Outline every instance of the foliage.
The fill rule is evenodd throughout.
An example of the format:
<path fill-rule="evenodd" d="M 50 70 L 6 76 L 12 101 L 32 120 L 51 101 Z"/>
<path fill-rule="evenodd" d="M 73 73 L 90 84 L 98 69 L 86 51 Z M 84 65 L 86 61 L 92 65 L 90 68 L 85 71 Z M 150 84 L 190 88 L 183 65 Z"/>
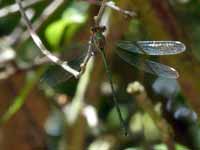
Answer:
<path fill-rule="evenodd" d="M 30 37 L 27 27 L 19 14 L 17 5 L 10 6 L 16 2 L 9 0 L 0 0 L 0 99 L 0 117 L 2 140 L 2 149 L 19 149 L 36 148 L 56 150 L 61 149 L 79 150 L 84 149 L 95 150 L 93 149 L 107 150 L 116 149 L 131 150 L 150 149 L 161 150 L 174 149 L 179 150 L 200 149 L 200 132 L 198 116 L 200 112 L 199 94 L 200 86 L 199 73 L 200 48 L 199 39 L 200 32 L 199 11 L 200 0 L 169 0 L 165 1 L 153 0 L 119 0 L 106 3 L 105 10 L 99 13 L 99 8 L 104 6 L 99 1 L 93 0 L 67 1 L 57 0 L 53 2 L 38 0 L 27 6 L 27 13 L 34 29 L 49 52 L 60 60 L 53 62 L 45 56 L 41 49 Z M 166 56 L 158 57 L 145 55 L 141 57 L 142 53 L 146 54 L 149 50 L 135 55 L 133 51 L 120 51 L 121 55 L 127 63 L 123 62 L 115 53 L 119 53 L 120 40 L 135 41 L 151 41 L 157 40 L 180 41 L 186 45 L 187 52 L 176 56 Z M 137 68 L 149 69 L 149 63 L 144 64 L 150 59 L 154 62 L 168 64 L 174 67 L 179 71 L 180 77 L 175 75 L 170 79 L 155 76 L 156 72 L 151 70 L 144 72 L 132 67 L 126 63 L 134 65 L 138 61 Z M 112 75 L 107 77 L 103 64 L 99 51 L 104 55 L 103 47 L 105 50 L 106 56 Z M 68 65 L 77 71 L 83 71 L 79 79 L 74 78 L 72 74 L 63 69 Z M 112 100 L 116 94 L 124 123 L 119 120 L 115 104 Z M 86 56 L 92 48 L 91 60 L 80 66 Z M 133 80 L 136 86 L 130 92 L 127 88 Z M 129 136 L 125 136 L 122 128 L 123 124 L 127 128 Z M 106 30 L 98 26 L 99 22 L 106 26 Z M 114 81 L 110 87 L 109 80 Z M 136 43 L 136 48 L 142 43 Z M 90 48 L 90 42 L 94 44 Z M 14 52 L 11 57 L 10 51 Z M 161 69 L 166 68 L 163 64 Z M 94 16 L 97 16 L 95 21 Z"/>

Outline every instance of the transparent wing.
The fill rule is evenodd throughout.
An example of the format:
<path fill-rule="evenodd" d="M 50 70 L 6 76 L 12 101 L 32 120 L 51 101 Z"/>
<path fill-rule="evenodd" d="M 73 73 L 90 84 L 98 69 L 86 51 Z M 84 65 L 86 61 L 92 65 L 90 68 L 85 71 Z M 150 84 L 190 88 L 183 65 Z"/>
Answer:
<path fill-rule="evenodd" d="M 154 74 L 158 76 L 164 77 L 167 78 L 175 79 L 179 77 L 179 75 L 177 71 L 173 68 L 156 62 L 145 59 L 141 63 L 141 59 L 140 61 L 139 57 L 135 56 L 132 54 L 128 52 L 124 51 L 117 50 L 117 54 L 125 61 L 135 67 L 149 73 Z"/>
<path fill-rule="evenodd" d="M 135 42 L 127 41 L 120 41 L 117 43 L 117 47 L 118 47 L 125 50 L 129 52 L 142 54 L 153 55 L 171 55 L 180 53 L 184 52 L 186 48 L 184 44 L 178 41 L 139 41 Z"/>
<path fill-rule="evenodd" d="M 48 85 L 49 86 L 53 87 L 59 84 L 60 83 L 61 83 L 68 80 L 72 77 L 72 74 L 64 70 L 64 69 L 57 65 L 53 65 L 49 67 L 42 76 L 40 81 L 43 83 Z M 68 61 L 68 65 L 72 67 L 73 69 L 80 70 L 80 65 L 83 61 L 85 57 L 85 54 L 80 57 L 69 62 Z"/>

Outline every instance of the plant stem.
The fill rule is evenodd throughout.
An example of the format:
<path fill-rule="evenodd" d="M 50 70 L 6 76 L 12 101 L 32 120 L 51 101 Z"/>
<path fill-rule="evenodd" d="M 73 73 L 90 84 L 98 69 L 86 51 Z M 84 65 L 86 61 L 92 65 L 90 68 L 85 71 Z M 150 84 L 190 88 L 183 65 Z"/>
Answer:
<path fill-rule="evenodd" d="M 107 0 L 103 0 L 99 11 L 97 17 L 96 15 L 94 19 L 95 21 L 95 25 L 99 26 L 100 22 L 101 19 L 104 12 L 104 8 L 105 10 Z"/>

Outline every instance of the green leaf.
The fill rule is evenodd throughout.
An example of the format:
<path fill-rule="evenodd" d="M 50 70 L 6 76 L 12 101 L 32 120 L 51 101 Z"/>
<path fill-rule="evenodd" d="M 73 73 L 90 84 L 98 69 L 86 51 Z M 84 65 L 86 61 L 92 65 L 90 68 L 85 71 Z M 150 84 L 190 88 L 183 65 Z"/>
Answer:
<path fill-rule="evenodd" d="M 54 48 L 58 46 L 62 37 L 64 31 L 67 25 L 66 21 L 61 19 L 61 20 L 56 21 L 49 25 L 45 32 L 45 35 L 49 44 L 53 47 L 54 47 Z"/>
<path fill-rule="evenodd" d="M 118 114 L 116 111 L 116 110 L 115 106 L 109 113 L 107 120 L 108 121 L 108 125 L 110 128 L 111 129 L 116 128 L 120 128 L 121 126 L 121 125 Z M 124 119 L 127 118 L 128 114 L 128 109 L 127 111 L 126 107 L 120 105 L 120 109 L 123 117 Z"/>
<path fill-rule="evenodd" d="M 148 113 L 145 113 L 142 119 L 143 119 L 144 133 L 145 137 L 147 141 L 155 141 L 160 139 L 161 138 L 160 131 L 159 131 L 151 117 L 150 117 Z M 161 148 L 160 150 L 162 150 Z"/>
<path fill-rule="evenodd" d="M 73 34 L 77 31 L 78 27 L 86 21 L 87 17 L 86 11 L 87 11 L 89 5 L 87 3 L 81 2 L 75 2 L 77 3 L 73 3 L 72 6 L 67 9 L 64 12 L 61 18 L 58 20 L 50 24 L 47 28 L 45 32 L 45 36 L 48 42 L 53 48 L 58 49 L 59 44 L 61 41 L 65 32 L 68 33 L 67 36 L 68 34 L 67 38 L 71 38 Z"/>
<path fill-rule="evenodd" d="M 131 132 L 133 132 L 133 134 L 139 133 L 142 132 L 143 128 L 143 114 L 142 114 L 139 112 L 136 113 L 132 116 L 130 122 L 130 126 L 129 124 Z"/>

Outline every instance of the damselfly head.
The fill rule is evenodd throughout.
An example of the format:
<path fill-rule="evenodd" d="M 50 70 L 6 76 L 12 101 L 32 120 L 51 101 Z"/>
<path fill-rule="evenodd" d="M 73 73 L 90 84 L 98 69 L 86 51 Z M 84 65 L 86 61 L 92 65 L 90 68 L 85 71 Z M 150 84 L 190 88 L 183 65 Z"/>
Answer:
<path fill-rule="evenodd" d="M 101 32 L 102 33 L 106 31 L 106 26 L 95 26 L 91 27 L 91 32 L 94 33 Z"/>

